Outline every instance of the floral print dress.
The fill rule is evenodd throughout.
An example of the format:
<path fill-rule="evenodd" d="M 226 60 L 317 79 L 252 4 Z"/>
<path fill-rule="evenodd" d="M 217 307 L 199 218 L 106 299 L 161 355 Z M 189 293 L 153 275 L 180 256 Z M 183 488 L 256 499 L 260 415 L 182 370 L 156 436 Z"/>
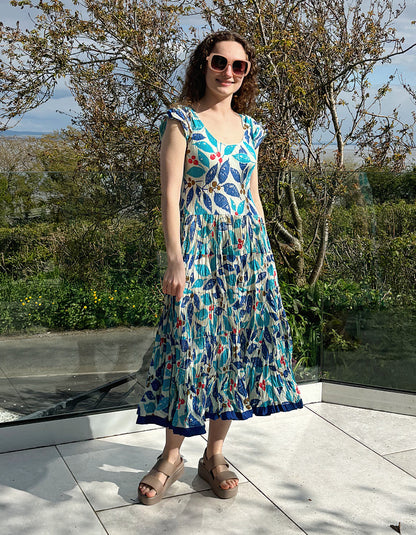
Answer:
<path fill-rule="evenodd" d="M 244 132 L 242 142 L 228 146 L 213 137 L 192 108 L 181 106 L 168 110 L 167 117 L 180 121 L 187 141 L 187 147 L 180 201 L 180 232 L 186 279 L 184 293 L 178 303 L 173 295 L 165 295 L 162 312 L 158 326 L 145 391 L 137 410 L 137 423 L 155 423 L 172 429 L 174 433 L 189 436 L 206 433 L 205 419 L 243 419 L 302 408 L 303 404 L 292 370 L 292 339 L 285 311 L 282 304 L 275 263 L 264 223 L 257 211 L 249 188 L 250 178 L 256 164 L 256 150 L 265 135 L 264 127 L 248 116 L 241 116 Z M 167 124 L 165 120 L 161 127 L 161 137 Z"/>

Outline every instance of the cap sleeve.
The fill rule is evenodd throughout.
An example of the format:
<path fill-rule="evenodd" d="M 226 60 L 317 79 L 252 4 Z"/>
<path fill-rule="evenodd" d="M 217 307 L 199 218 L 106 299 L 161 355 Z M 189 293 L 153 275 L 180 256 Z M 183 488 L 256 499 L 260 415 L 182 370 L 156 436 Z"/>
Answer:
<path fill-rule="evenodd" d="M 255 148 L 257 149 L 267 134 L 267 129 L 265 128 L 259 123 L 254 120 L 252 120 L 252 129 L 253 143 Z"/>
<path fill-rule="evenodd" d="M 182 108 L 178 107 L 176 108 L 172 108 L 167 111 L 166 118 L 162 122 L 159 130 L 160 138 L 162 138 L 166 128 L 167 120 L 172 119 L 179 121 L 181 125 L 186 139 L 188 140 L 191 134 L 190 120 L 185 111 Z"/>

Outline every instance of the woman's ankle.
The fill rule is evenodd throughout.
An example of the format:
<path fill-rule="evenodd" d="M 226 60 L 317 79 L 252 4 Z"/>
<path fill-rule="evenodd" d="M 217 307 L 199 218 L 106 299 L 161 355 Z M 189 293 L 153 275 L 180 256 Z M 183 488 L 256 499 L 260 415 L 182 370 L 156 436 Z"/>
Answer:
<path fill-rule="evenodd" d="M 222 454 L 222 448 L 217 447 L 211 448 L 210 448 L 207 446 L 206 450 L 206 454 L 208 459 L 217 454 Z"/>
<path fill-rule="evenodd" d="M 169 449 L 164 448 L 161 456 L 169 462 L 173 463 L 177 461 L 180 456 L 180 450 L 179 448 Z"/>

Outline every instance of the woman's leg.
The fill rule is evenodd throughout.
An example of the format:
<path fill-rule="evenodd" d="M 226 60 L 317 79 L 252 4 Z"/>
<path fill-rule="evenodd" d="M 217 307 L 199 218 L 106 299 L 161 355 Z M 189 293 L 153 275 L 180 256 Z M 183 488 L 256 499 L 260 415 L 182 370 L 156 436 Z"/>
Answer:
<path fill-rule="evenodd" d="M 209 426 L 207 450 L 207 454 L 208 460 L 213 454 L 222 454 L 223 445 L 228 431 L 231 424 L 231 420 L 226 420 L 218 419 L 216 420 L 210 420 Z M 238 479 L 230 479 L 221 483 L 220 486 L 225 489 L 233 488 L 238 485 Z M 227 470 L 226 465 L 216 467 L 213 471 L 215 477 L 221 471 Z"/>
<path fill-rule="evenodd" d="M 185 437 L 174 433 L 170 428 L 166 428 L 166 439 L 165 446 L 163 452 L 163 458 L 172 463 L 176 462 L 180 454 L 180 448 Z M 149 486 L 144 484 L 140 484 L 139 488 L 142 494 L 144 494 L 149 497 L 155 496 L 156 492 L 153 488 Z M 156 478 L 157 476 L 163 485 L 168 477 L 165 474 L 158 472 Z"/>

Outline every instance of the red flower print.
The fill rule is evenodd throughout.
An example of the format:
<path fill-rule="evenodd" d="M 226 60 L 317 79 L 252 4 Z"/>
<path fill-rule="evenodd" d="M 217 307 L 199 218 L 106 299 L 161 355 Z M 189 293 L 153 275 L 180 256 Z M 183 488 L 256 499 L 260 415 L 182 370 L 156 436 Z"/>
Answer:
<path fill-rule="evenodd" d="M 301 393 L 297 385 L 296 386 L 296 391 L 299 395 Z"/>
<path fill-rule="evenodd" d="M 170 362 L 167 364 L 167 368 L 170 369 L 172 368 L 172 364 Z"/>
<path fill-rule="evenodd" d="M 264 392 L 266 388 L 266 384 L 264 379 L 263 382 L 262 380 L 259 384 L 259 386 Z"/>
<path fill-rule="evenodd" d="M 179 319 L 178 318 L 176 325 L 177 328 L 181 326 L 182 325 L 182 321 Z"/>
<path fill-rule="evenodd" d="M 219 152 L 218 151 L 215 155 L 214 153 L 210 155 L 210 159 L 213 160 L 217 157 L 218 157 L 219 164 L 220 163 L 222 163 L 221 153 Z"/>

